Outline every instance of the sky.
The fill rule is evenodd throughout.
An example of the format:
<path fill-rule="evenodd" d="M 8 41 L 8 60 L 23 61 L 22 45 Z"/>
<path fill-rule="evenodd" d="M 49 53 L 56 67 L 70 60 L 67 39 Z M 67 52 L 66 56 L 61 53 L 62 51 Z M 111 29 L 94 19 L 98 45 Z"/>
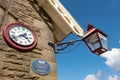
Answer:
<path fill-rule="evenodd" d="M 95 27 L 106 33 L 108 36 L 108 44 L 109 50 L 101 55 L 99 56 L 95 54 L 92 53 L 85 44 L 84 42 L 77 42 L 70 46 L 64 50 L 60 51 L 56 54 L 57 67 L 58 75 L 58 79 L 61 80 L 120 80 L 120 38 L 120 4 L 120 0 L 59 0 L 70 13 L 82 28 L 86 31 L 88 22 L 89 22 Z M 79 39 L 81 39 L 81 37 L 76 36 L 74 33 L 72 34 L 70 34 L 63 42 Z"/>

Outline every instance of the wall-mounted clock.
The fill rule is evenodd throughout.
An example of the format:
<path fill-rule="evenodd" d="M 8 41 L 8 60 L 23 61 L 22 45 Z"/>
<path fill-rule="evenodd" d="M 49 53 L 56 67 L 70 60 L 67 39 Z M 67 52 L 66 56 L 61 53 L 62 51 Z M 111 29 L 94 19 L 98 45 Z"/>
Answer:
<path fill-rule="evenodd" d="M 29 50 L 33 49 L 36 45 L 38 40 L 37 37 L 37 36 L 34 30 L 31 28 L 21 23 L 17 22 L 18 23 L 12 23 L 6 26 L 3 31 L 3 36 L 5 40 L 10 46 L 15 48 L 19 50 Z"/>

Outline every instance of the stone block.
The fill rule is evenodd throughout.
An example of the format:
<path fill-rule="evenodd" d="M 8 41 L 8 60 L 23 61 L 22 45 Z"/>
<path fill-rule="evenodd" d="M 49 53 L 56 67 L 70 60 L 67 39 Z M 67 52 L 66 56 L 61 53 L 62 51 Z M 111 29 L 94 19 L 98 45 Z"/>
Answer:
<path fill-rule="evenodd" d="M 50 29 L 47 23 L 43 21 L 40 15 L 41 13 L 39 10 L 39 9 L 38 5 L 33 2 L 32 4 L 31 1 L 33 0 L 0 0 L 0 18 L 3 14 L 5 9 L 8 2 L 9 1 L 14 1 L 10 4 L 12 4 L 9 9 L 9 13 L 6 21 L 4 27 L 10 23 L 17 22 L 21 22 L 24 24 L 29 26 L 34 29 L 36 33 L 38 38 L 38 42 L 36 47 L 32 50 L 28 51 L 19 51 L 13 48 L 7 44 L 4 40 L 2 36 L 2 30 L 0 33 L 0 58 L 0 80 L 57 80 L 56 62 L 54 51 L 52 47 L 48 45 L 48 42 L 54 42 L 54 37 L 53 33 Z M 38 59 L 36 58 L 40 58 L 45 60 L 49 63 L 51 67 L 51 71 L 49 75 L 43 76 L 39 75 L 33 72 L 31 68 L 31 64 L 33 60 Z M 52 25 L 52 23 L 48 23 L 51 25 Z"/>

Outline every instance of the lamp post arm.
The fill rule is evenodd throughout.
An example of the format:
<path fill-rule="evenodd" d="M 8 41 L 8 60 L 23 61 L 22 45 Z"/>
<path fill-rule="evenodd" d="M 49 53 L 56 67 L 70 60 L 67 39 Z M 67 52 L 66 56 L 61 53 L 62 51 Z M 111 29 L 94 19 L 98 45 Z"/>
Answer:
<path fill-rule="evenodd" d="M 73 40 L 68 42 L 62 42 L 62 43 L 56 44 L 56 43 L 52 43 L 52 42 L 50 42 L 47 44 L 50 46 L 54 49 L 55 53 L 57 53 L 57 52 L 65 49 L 71 45 L 74 45 L 75 42 L 83 41 L 79 39 L 78 40 Z M 60 46 L 63 46 L 62 48 L 59 48 Z M 64 45 L 64 46 L 63 45 Z"/>
<path fill-rule="evenodd" d="M 57 51 L 60 51 L 65 49 L 70 45 L 72 44 L 67 44 L 62 48 L 57 48 Z"/>
<path fill-rule="evenodd" d="M 74 40 L 67 42 L 63 42 L 59 44 L 56 45 L 60 46 L 64 44 L 72 45 L 73 43 L 78 42 L 83 40 L 81 40 L 77 39 L 79 40 Z"/>
<path fill-rule="evenodd" d="M 78 40 L 74 40 L 67 42 L 63 42 L 59 44 L 57 44 L 57 52 L 58 51 L 64 50 L 65 49 L 71 45 L 74 45 L 75 42 L 83 41 L 79 39 Z M 66 45 L 64 47 L 60 48 L 58 48 L 60 46 L 64 45 Z"/>

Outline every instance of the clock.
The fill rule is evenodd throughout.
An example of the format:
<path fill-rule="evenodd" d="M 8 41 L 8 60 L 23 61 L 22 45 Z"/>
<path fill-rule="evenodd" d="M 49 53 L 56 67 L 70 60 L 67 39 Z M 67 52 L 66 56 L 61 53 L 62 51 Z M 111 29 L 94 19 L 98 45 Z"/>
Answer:
<path fill-rule="evenodd" d="M 36 45 L 38 41 L 37 36 L 34 30 L 31 28 L 21 23 L 17 22 L 16 23 L 12 23 L 6 26 L 3 31 L 3 36 L 5 40 L 8 44 L 9 45 L 12 47 L 13 47 L 19 50 L 29 50 L 33 49 Z"/>

